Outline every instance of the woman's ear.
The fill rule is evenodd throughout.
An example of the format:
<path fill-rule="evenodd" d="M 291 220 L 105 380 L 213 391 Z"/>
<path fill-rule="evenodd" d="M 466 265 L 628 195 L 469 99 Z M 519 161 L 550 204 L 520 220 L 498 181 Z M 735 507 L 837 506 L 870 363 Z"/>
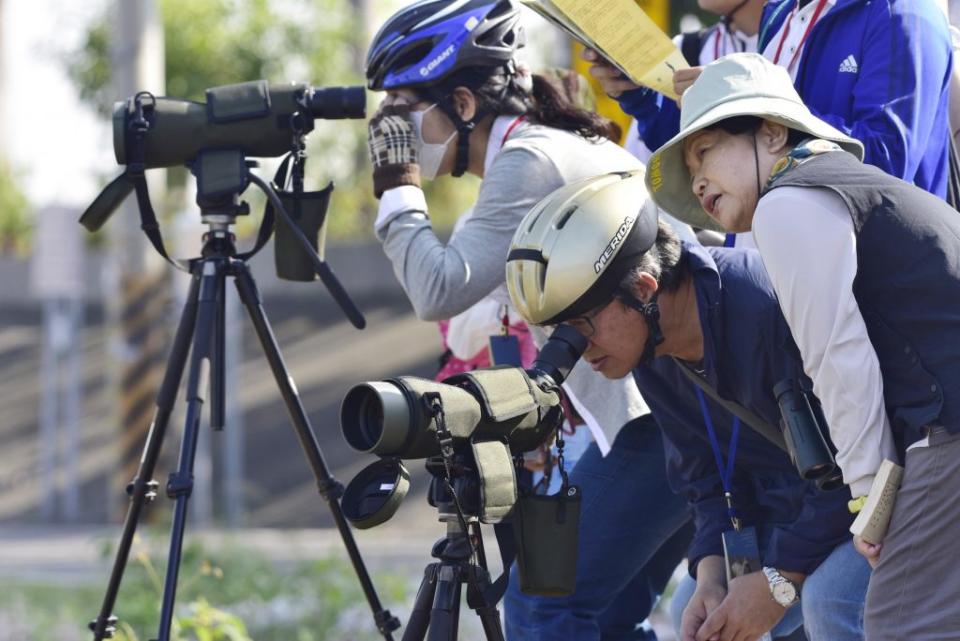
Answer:
<path fill-rule="evenodd" d="M 467 122 L 473 119 L 477 112 L 477 101 L 472 91 L 465 87 L 460 86 L 454 89 L 451 95 L 451 102 L 456 112 L 463 121 Z"/>
<path fill-rule="evenodd" d="M 789 129 L 785 126 L 779 123 L 764 119 L 758 131 L 758 138 L 762 145 L 772 154 L 778 154 L 787 151 L 787 143 L 789 135 Z"/>

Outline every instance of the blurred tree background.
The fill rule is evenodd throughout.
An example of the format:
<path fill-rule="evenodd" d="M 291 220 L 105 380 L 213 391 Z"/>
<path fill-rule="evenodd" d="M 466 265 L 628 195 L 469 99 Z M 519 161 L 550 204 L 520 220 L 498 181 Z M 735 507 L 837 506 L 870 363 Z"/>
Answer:
<path fill-rule="evenodd" d="M 363 61 L 367 45 L 375 29 L 392 12 L 409 0 L 157 0 L 164 21 L 167 95 L 203 101 L 206 88 L 261 78 L 276 81 L 302 80 L 320 86 L 363 83 Z M 334 239 L 357 239 L 368 235 L 377 204 L 371 193 L 363 121 L 321 122 L 309 139 L 308 188 L 320 188 L 332 179 L 338 185 L 331 205 L 330 232 Z M 123 98 L 112 91 L 111 65 L 115 1 L 107 1 L 100 16 L 91 23 L 78 49 L 61 52 L 63 64 L 80 92 L 82 100 L 108 120 L 114 102 Z M 30 204 L 16 185 L 17 173 L 3 158 L 0 150 L 0 253 L 28 252 L 32 224 Z M 438 227 L 448 229 L 474 199 L 479 182 L 470 176 L 460 179 L 442 178 L 426 184 L 433 219 Z M 683 16 L 697 16 L 706 24 L 716 19 L 698 8 L 696 0 L 637 0 L 654 14 L 668 15 L 672 33 L 680 29 Z M 184 198 L 185 170 L 170 170 L 168 197 L 160 207 L 167 218 L 187 205 Z M 255 212 L 261 211 L 262 199 L 251 191 L 247 193 Z M 241 221 L 241 233 L 254 229 L 257 220 Z M 371 93 L 368 111 L 373 111 L 379 98 Z M 112 168 L 104 167 L 105 179 L 113 174 Z"/>
<path fill-rule="evenodd" d="M 4 156 L 4 150 L 0 147 L 0 254 L 14 252 L 23 253 L 28 245 L 30 233 L 30 221 L 28 204 L 26 199 L 16 183 L 16 175 Z M 3 12 L 3 0 L 0 0 L 0 28 L 2 28 Z M 2 57 L 2 48 L 0 48 L 0 75 L 4 68 Z M 4 115 L 0 112 L 0 123 L 4 122 Z"/>
<path fill-rule="evenodd" d="M 0 157 L 0 254 L 12 253 L 17 254 L 26 254 L 31 234 L 31 222 L 29 204 L 16 182 L 16 174 L 4 158 Z"/>
<path fill-rule="evenodd" d="M 361 0 L 158 0 L 165 35 L 167 96 L 203 101 L 206 88 L 263 78 L 274 82 L 305 81 L 317 86 L 364 84 L 363 63 L 371 28 L 404 2 Z M 366 147 L 366 124 L 363 120 L 320 122 L 308 139 L 308 188 L 320 188 L 332 179 L 338 185 L 331 204 L 330 233 L 333 238 L 357 238 L 368 234 L 377 204 L 371 192 Z M 114 16 L 111 6 L 90 26 L 79 50 L 65 53 L 64 62 L 84 101 L 108 119 L 115 101 L 123 98 L 112 91 L 111 59 Z M 426 187 L 436 223 L 447 228 L 475 197 L 478 181 L 441 179 Z M 169 195 L 164 208 L 167 214 L 182 210 L 186 171 L 181 169 L 169 172 Z M 246 193 L 256 213 L 261 211 L 262 199 L 251 190 Z M 377 95 L 369 94 L 368 113 L 376 108 Z M 259 213 L 240 230 L 249 232 L 258 221 Z"/>

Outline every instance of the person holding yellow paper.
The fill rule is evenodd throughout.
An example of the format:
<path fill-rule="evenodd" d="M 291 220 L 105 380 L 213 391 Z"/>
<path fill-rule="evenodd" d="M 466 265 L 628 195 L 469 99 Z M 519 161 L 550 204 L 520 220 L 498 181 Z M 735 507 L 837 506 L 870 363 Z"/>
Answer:
<path fill-rule="evenodd" d="M 600 52 L 615 63 L 620 71 L 633 81 L 642 84 L 676 99 L 672 79 L 675 72 L 688 66 L 681 53 L 634 0 L 595 0 L 589 3 L 578 0 L 524 0 L 525 4 L 557 24 L 586 46 Z"/>
<path fill-rule="evenodd" d="M 759 31 L 758 51 L 775 63 L 787 69 L 802 100 L 815 115 L 865 145 L 865 161 L 942 198 L 946 197 L 948 173 L 948 114 L 951 55 L 950 38 L 945 20 L 933 0 L 893 0 L 889 2 L 871 2 L 867 0 L 771 0 L 764 5 Z M 652 89 L 633 87 L 611 72 L 611 65 L 601 62 L 593 72 L 610 95 L 616 95 L 625 112 L 638 118 L 641 134 L 647 147 L 654 149 L 668 141 L 679 128 L 679 109 L 674 102 L 661 99 L 662 108 L 651 111 L 643 93 L 652 94 Z M 674 90 L 681 94 L 703 69 L 695 67 L 676 73 Z"/>

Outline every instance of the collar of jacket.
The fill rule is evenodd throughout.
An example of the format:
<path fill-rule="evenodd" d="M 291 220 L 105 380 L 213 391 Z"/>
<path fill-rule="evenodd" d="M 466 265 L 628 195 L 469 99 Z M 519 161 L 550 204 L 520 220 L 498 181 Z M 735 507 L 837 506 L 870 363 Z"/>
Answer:
<path fill-rule="evenodd" d="M 724 327 L 721 313 L 722 291 L 722 284 L 717 263 L 703 246 L 682 242 L 682 250 L 694 288 L 700 325 L 703 336 L 703 348 L 704 352 L 702 364 L 703 372 L 708 382 L 714 389 L 718 389 L 719 380 L 718 359 L 718 346 L 724 342 Z"/>
<path fill-rule="evenodd" d="M 768 0 L 764 7 L 761 19 L 758 42 L 758 51 L 762 53 L 783 24 L 796 4 L 798 0 Z M 835 0 L 833 8 L 824 15 L 814 27 L 810 35 L 811 40 L 824 22 L 828 22 L 847 9 L 855 6 L 868 4 L 871 0 Z"/>

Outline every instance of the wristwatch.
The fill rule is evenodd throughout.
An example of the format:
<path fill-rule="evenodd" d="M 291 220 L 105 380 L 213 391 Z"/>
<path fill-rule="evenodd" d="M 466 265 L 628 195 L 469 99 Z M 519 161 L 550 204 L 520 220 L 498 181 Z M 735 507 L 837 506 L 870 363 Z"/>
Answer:
<path fill-rule="evenodd" d="M 799 596 L 799 592 L 795 584 L 780 573 L 777 569 L 770 567 L 763 567 L 762 569 L 768 581 L 771 594 L 775 602 L 785 608 L 789 608 L 800 600 Z"/>

